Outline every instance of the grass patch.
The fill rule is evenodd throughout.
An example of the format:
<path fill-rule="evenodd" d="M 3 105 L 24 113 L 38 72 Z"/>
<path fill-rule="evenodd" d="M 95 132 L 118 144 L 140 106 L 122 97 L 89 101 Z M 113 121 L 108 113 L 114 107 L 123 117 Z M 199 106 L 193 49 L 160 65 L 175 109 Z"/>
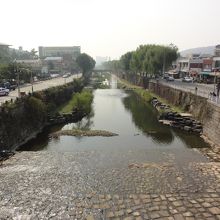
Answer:
<path fill-rule="evenodd" d="M 93 100 L 93 96 L 92 91 L 88 90 L 85 90 L 80 93 L 76 93 L 72 95 L 72 97 L 69 102 L 68 101 L 65 105 L 61 106 L 59 110 L 57 110 L 61 113 L 70 113 L 75 109 L 77 109 L 79 111 L 87 114 L 90 113 L 91 109 L 91 105 Z"/>

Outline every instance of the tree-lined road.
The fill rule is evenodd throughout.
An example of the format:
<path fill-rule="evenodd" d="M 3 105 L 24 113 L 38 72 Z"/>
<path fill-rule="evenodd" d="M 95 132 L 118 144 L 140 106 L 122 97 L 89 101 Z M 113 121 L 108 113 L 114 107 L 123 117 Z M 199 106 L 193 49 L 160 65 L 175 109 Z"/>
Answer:
<path fill-rule="evenodd" d="M 71 75 L 70 77 L 66 78 L 59 77 L 44 81 L 40 81 L 33 84 L 33 89 L 34 91 L 38 91 L 46 89 L 52 87 L 62 85 L 66 83 L 70 82 L 75 78 L 81 77 L 81 74 L 76 74 L 78 75 Z M 9 95 L 8 96 L 4 96 L 0 97 L 0 105 L 6 101 L 8 101 L 12 99 L 16 99 L 18 96 L 18 89 L 14 90 L 16 91 L 11 91 Z M 22 92 L 24 92 L 27 94 L 30 92 L 32 92 L 32 87 L 31 83 L 20 88 L 21 93 Z"/>

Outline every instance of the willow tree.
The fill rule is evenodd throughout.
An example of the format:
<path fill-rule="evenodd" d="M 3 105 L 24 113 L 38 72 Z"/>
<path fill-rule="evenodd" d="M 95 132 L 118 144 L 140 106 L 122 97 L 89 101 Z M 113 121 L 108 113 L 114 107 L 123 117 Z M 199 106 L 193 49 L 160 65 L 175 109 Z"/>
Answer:
<path fill-rule="evenodd" d="M 92 57 L 85 53 L 80 54 L 77 58 L 76 61 L 76 62 L 82 71 L 82 74 L 86 82 L 88 82 L 91 75 L 92 70 L 94 69 L 96 61 L 95 63 L 95 61 Z"/>

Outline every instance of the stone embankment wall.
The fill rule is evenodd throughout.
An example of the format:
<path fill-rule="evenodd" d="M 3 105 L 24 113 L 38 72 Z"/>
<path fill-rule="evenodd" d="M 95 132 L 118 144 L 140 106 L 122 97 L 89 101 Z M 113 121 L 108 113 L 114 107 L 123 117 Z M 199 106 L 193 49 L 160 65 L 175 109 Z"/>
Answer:
<path fill-rule="evenodd" d="M 0 109 L 0 150 L 6 150 L 4 149 L 10 150 L 15 148 L 25 142 L 32 137 L 34 137 L 44 126 L 46 124 L 47 116 L 45 108 L 42 103 L 37 99 L 33 97 L 26 97 L 15 102 L 11 103 L 6 106 L 1 106 Z"/>
<path fill-rule="evenodd" d="M 201 97 L 194 94 L 176 89 L 163 85 L 154 82 L 150 82 L 149 85 L 149 90 L 153 92 L 161 97 L 165 99 L 170 103 L 174 105 L 179 106 L 186 111 L 190 113 L 198 120 L 202 123 L 203 127 L 203 134 L 214 143 L 217 145 L 220 145 L 220 140 L 219 142 L 220 134 L 220 107 L 211 102 L 206 98 Z"/>
<path fill-rule="evenodd" d="M 47 89 L 43 91 L 36 92 L 32 95 L 25 96 L 12 102 L 8 102 L 0 106 L 0 150 L 11 150 L 15 149 L 37 135 L 46 126 L 51 123 L 49 115 L 53 117 L 58 107 L 68 101 L 72 96 L 73 92 L 80 92 L 84 85 L 79 85 L 79 83 L 73 82 L 65 85 Z M 77 116 L 75 113 L 73 119 Z"/>

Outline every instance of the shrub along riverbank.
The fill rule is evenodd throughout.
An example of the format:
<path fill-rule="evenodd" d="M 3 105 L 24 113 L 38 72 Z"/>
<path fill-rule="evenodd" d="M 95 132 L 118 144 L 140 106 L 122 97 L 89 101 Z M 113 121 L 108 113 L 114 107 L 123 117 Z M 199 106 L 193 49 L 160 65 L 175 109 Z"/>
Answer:
<path fill-rule="evenodd" d="M 150 102 L 153 98 L 153 97 L 157 98 L 160 102 L 170 106 L 170 107 L 172 111 L 180 113 L 184 111 L 183 110 L 181 107 L 175 106 L 170 103 L 165 99 L 164 99 L 153 93 L 148 90 L 147 90 L 142 87 L 134 85 L 125 80 L 118 78 L 117 79 L 119 80 L 118 87 L 119 88 L 135 91 L 133 92 L 138 95 L 144 102 Z"/>
<path fill-rule="evenodd" d="M 73 94 L 71 99 L 63 106 L 59 109 L 59 112 L 62 113 L 70 113 L 74 110 L 80 111 L 81 112 L 85 114 L 89 114 L 91 111 L 91 106 L 93 99 L 93 94 L 91 90 L 84 90 L 80 93 Z"/>

